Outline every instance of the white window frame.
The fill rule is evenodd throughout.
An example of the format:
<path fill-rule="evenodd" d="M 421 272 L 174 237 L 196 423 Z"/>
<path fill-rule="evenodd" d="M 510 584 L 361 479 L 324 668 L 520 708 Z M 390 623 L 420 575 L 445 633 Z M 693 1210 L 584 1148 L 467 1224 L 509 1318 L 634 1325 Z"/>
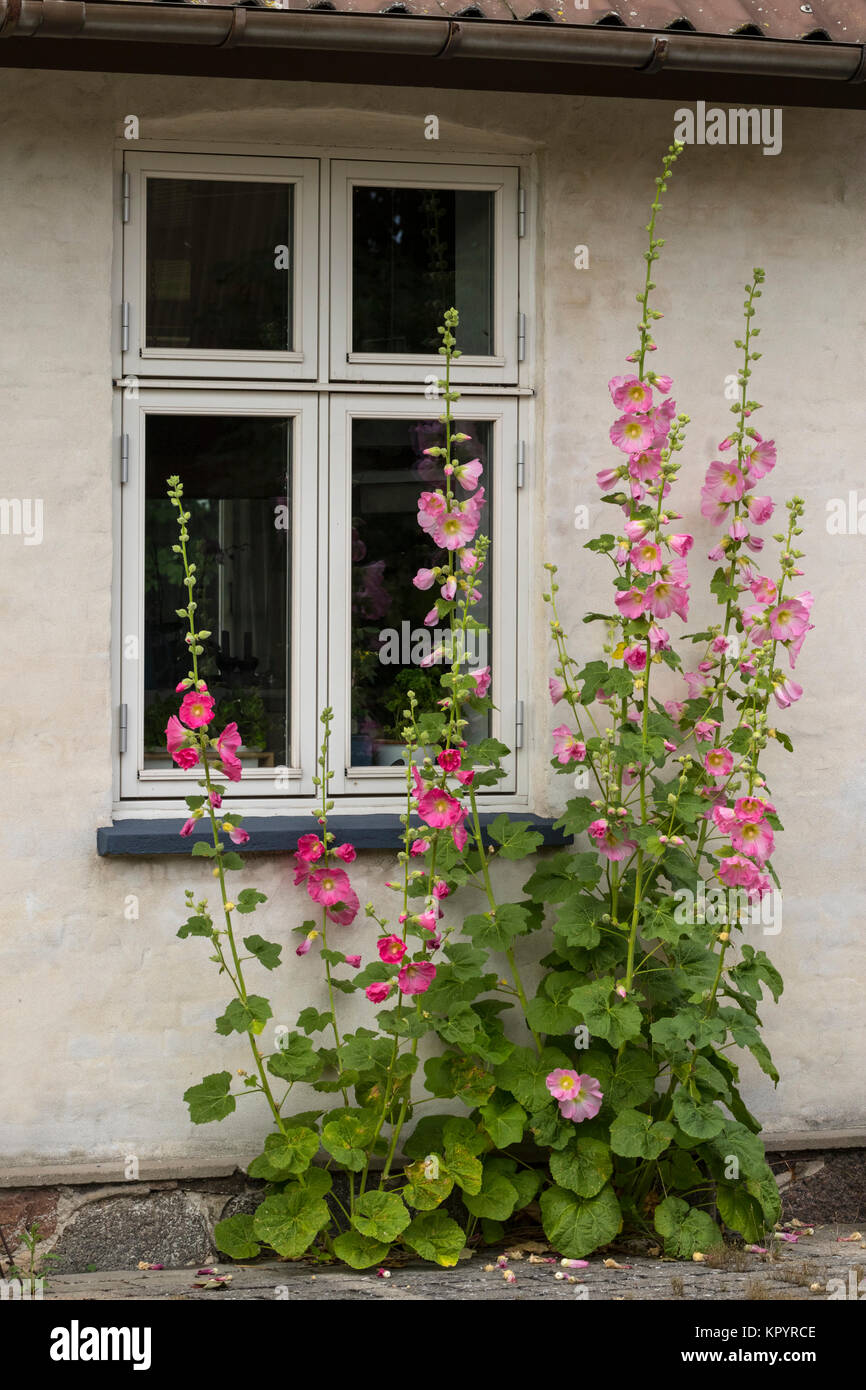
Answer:
<path fill-rule="evenodd" d="M 417 383 L 426 373 L 440 373 L 443 359 L 437 354 L 373 354 L 352 352 L 352 189 L 357 186 L 374 186 L 482 190 L 494 193 L 494 284 L 493 291 L 494 353 L 491 357 L 464 355 L 452 366 L 453 384 L 508 385 L 518 381 L 519 246 L 518 229 L 519 170 L 516 166 L 426 164 L 379 160 L 335 160 L 331 161 L 331 199 L 330 372 L 332 381 L 407 382 Z"/>
<path fill-rule="evenodd" d="M 318 272 L 319 160 L 310 159 L 228 157 L 135 151 L 126 155 L 129 218 L 124 231 L 124 301 L 128 308 L 128 349 L 122 352 L 122 373 L 128 377 L 166 376 L 309 380 L 317 376 L 318 348 Z M 288 351 L 146 348 L 146 180 L 150 178 L 204 179 L 231 182 L 273 182 L 294 186 L 293 260 L 286 273 L 293 275 L 293 349 Z"/>
<path fill-rule="evenodd" d="M 314 394 L 243 391 L 221 392 L 141 388 L 136 398 L 124 401 L 124 429 L 129 441 L 128 478 L 122 489 L 121 627 L 124 656 L 121 667 L 121 702 L 127 706 L 127 748 L 121 755 L 120 793 L 123 799 L 175 798 L 197 793 L 200 768 L 186 772 L 169 764 L 164 769 L 144 768 L 143 734 L 144 624 L 145 425 L 148 414 L 260 416 L 292 417 L 292 493 L 289 536 L 292 546 L 291 751 L 290 765 L 277 768 L 244 768 L 244 777 L 231 794 L 238 800 L 313 794 L 314 759 L 302 751 L 314 747 L 317 730 L 317 688 L 307 673 L 316 670 L 318 594 L 318 403 Z M 178 680 L 186 674 L 183 650 L 178 650 Z M 184 606 L 185 590 L 178 590 L 178 607 Z"/>
<path fill-rule="evenodd" d="M 334 710 L 332 753 L 332 795 L 347 797 L 405 795 L 405 768 L 351 767 L 351 464 L 352 420 L 358 418 L 424 419 L 440 417 L 441 404 L 424 397 L 384 392 L 330 396 L 330 562 L 328 576 L 331 704 Z M 493 655 L 491 696 L 494 703 L 490 732 L 513 750 L 517 692 L 517 661 L 518 599 L 515 554 L 517 547 L 517 472 L 515 463 L 518 437 L 517 400 L 473 395 L 454 404 L 454 422 L 469 419 L 491 421 L 492 437 L 488 473 L 492 472 L 491 559 L 482 576 L 490 597 L 490 625 Z M 512 793 L 517 789 L 514 751 L 502 762 L 507 776 L 496 784 L 495 792 Z M 431 563 L 440 557 L 431 540 Z"/>

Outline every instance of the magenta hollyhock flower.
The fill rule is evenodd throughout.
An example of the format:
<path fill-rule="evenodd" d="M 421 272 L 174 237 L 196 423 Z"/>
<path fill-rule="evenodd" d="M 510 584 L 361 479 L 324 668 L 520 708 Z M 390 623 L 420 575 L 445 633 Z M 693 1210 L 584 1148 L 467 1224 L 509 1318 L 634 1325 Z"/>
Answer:
<path fill-rule="evenodd" d="M 442 769 L 447 772 L 452 772 L 457 770 L 461 764 L 461 755 L 459 751 L 455 749 L 445 749 L 440 752 L 437 757 L 437 762 Z"/>
<path fill-rule="evenodd" d="M 651 446 L 655 435 L 654 425 L 646 415 L 624 414 L 610 428 L 610 439 L 615 446 L 627 454 L 634 454 Z"/>
<path fill-rule="evenodd" d="M 588 833 L 595 841 L 597 849 L 612 861 L 620 861 L 626 858 L 638 848 L 636 842 L 618 838 L 609 825 L 607 820 L 603 818 L 595 821 L 588 827 Z"/>
<path fill-rule="evenodd" d="M 672 535 L 667 538 L 667 542 L 669 546 L 679 557 L 684 558 L 692 548 L 694 543 L 692 535 L 685 533 Z"/>
<path fill-rule="evenodd" d="M 180 706 L 179 715 L 184 724 L 193 729 L 203 727 L 214 719 L 214 698 L 206 692 L 189 691 L 185 696 Z"/>
<path fill-rule="evenodd" d="M 688 590 L 685 586 L 662 579 L 649 586 L 645 595 L 650 612 L 657 618 L 664 619 L 675 613 L 685 620 L 688 616 L 689 596 Z"/>
<path fill-rule="evenodd" d="M 338 858 L 345 863 L 352 863 L 356 858 L 356 851 L 353 845 L 347 843 L 334 848 L 333 852 Z"/>
<path fill-rule="evenodd" d="M 564 698 L 566 691 L 565 683 L 558 677 L 552 676 L 548 678 L 548 685 L 550 698 L 553 705 L 557 704 Z"/>
<path fill-rule="evenodd" d="M 475 695 L 479 697 L 484 697 L 490 688 L 491 680 L 490 667 L 481 668 L 476 672 L 470 672 L 471 677 L 475 683 L 476 687 Z"/>
<path fill-rule="evenodd" d="M 565 765 L 574 760 L 581 762 L 586 758 L 586 745 L 578 739 L 566 725 L 562 725 L 553 730 L 553 755 L 561 765 Z"/>
<path fill-rule="evenodd" d="M 653 542 L 645 541 L 633 547 L 630 553 L 630 559 L 635 568 L 642 573 L 649 574 L 660 570 L 663 564 L 660 547 Z"/>
<path fill-rule="evenodd" d="M 559 1101 L 560 1112 L 564 1118 L 579 1122 L 597 1115 L 601 1107 L 603 1095 L 599 1081 L 588 1075 L 583 1075 L 569 1069 L 559 1068 L 550 1073 L 546 1079 L 546 1084 L 552 1096 Z"/>
<path fill-rule="evenodd" d="M 635 672 L 644 670 L 647 662 L 647 656 L 645 646 L 636 644 L 627 648 L 623 654 L 623 659 L 626 666 L 631 670 Z"/>
<path fill-rule="evenodd" d="M 456 464 L 453 468 L 453 474 L 456 480 L 465 491 L 469 492 L 474 491 L 478 485 L 483 469 L 480 460 L 476 458 L 464 464 Z"/>
<path fill-rule="evenodd" d="M 300 957 L 305 955 L 310 951 L 312 943 L 319 935 L 318 931 L 314 930 L 309 932 L 302 942 L 296 949 L 296 954 Z"/>
<path fill-rule="evenodd" d="M 377 1003 L 381 1003 L 388 997 L 391 992 L 392 987 L 391 982 L 374 982 L 367 986 L 365 990 L 366 996 L 370 1002 Z"/>
<path fill-rule="evenodd" d="M 218 754 L 226 776 L 231 781 L 240 781 L 242 772 L 242 764 L 236 756 L 237 749 L 240 747 L 242 740 L 234 721 L 227 725 L 218 737 L 217 746 Z"/>
<path fill-rule="evenodd" d="M 776 507 L 770 496 L 751 496 L 748 500 L 747 504 L 749 517 L 754 524 L 763 524 L 770 520 Z"/>
<path fill-rule="evenodd" d="M 242 827 L 234 827 L 229 833 L 229 837 L 234 844 L 241 845 L 248 843 L 250 839 L 249 833 Z"/>
<path fill-rule="evenodd" d="M 425 930 L 431 931 L 435 930 L 439 918 L 442 912 L 431 907 L 418 916 L 418 925 Z"/>
<path fill-rule="evenodd" d="M 463 816 L 463 811 L 458 801 L 442 788 L 432 787 L 419 798 L 417 807 L 420 817 L 427 825 L 437 829 L 456 825 Z"/>
<path fill-rule="evenodd" d="M 386 963 L 396 964 L 401 961 L 407 950 L 405 943 L 397 936 L 392 934 L 378 939 L 377 948 L 380 959 Z"/>
<path fill-rule="evenodd" d="M 190 737 L 189 731 L 182 725 L 176 716 L 171 716 L 168 721 L 165 732 L 167 750 L 178 765 L 186 769 L 198 762 L 198 753 L 196 749 L 185 746 Z"/>
<path fill-rule="evenodd" d="M 398 974 L 398 987 L 402 993 L 411 995 L 424 993 L 428 990 L 436 975 L 436 966 L 426 961 L 416 962 L 412 961 L 402 966 Z"/>
<path fill-rule="evenodd" d="M 355 968 L 361 967 L 361 955 L 345 955 L 345 963 Z"/>
<path fill-rule="evenodd" d="M 718 747 L 710 750 L 704 757 L 704 766 L 706 771 L 711 777 L 718 778 L 727 777 L 733 769 L 734 761 L 732 754 L 726 748 Z"/>
<path fill-rule="evenodd" d="M 611 397 L 616 408 L 629 413 L 649 411 L 653 403 L 652 391 L 649 385 L 633 375 L 614 376 L 608 383 Z"/>
<path fill-rule="evenodd" d="M 455 778 L 462 786 L 468 786 L 472 784 L 475 776 L 475 769 L 460 769 L 455 772 Z"/>
<path fill-rule="evenodd" d="M 617 607 L 624 616 L 633 619 L 640 617 L 646 609 L 647 597 L 645 593 L 635 587 L 619 592 L 614 599 Z"/>
<path fill-rule="evenodd" d="M 361 906 L 344 869 L 323 867 L 310 873 L 306 880 L 307 890 L 311 899 L 324 907 L 330 920 L 341 925 L 349 925 Z"/>
<path fill-rule="evenodd" d="M 302 862 L 314 862 L 321 858 L 325 851 L 325 847 L 321 840 L 314 834 L 310 833 L 302 836 L 298 840 L 295 857 Z"/>
<path fill-rule="evenodd" d="M 736 887 L 741 886 L 747 889 L 756 887 L 761 877 L 755 864 L 750 860 L 740 855 L 736 854 L 722 859 L 718 871 L 718 877 L 728 887 Z"/>
<path fill-rule="evenodd" d="M 209 801 L 211 806 L 215 809 L 220 809 L 222 805 L 222 795 L 212 791 L 209 795 Z"/>
<path fill-rule="evenodd" d="M 414 586 L 420 590 L 429 590 L 435 581 L 436 577 L 433 570 L 424 568 L 420 568 L 413 578 L 412 582 Z"/>
<path fill-rule="evenodd" d="M 718 721 L 712 720 L 701 720 L 696 723 L 694 727 L 694 733 L 697 742 L 711 742 L 714 735 L 714 731 L 718 726 Z"/>
<path fill-rule="evenodd" d="M 198 818 L 194 817 L 189 817 L 184 823 L 179 833 L 181 836 L 186 837 L 190 835 L 196 824 Z"/>
<path fill-rule="evenodd" d="M 427 852 L 430 847 L 430 842 L 422 838 L 418 838 L 413 841 L 410 848 L 410 854 L 413 856 L 419 856 Z"/>
<path fill-rule="evenodd" d="M 669 633 L 663 628 L 653 623 L 648 630 L 647 635 L 649 640 L 651 653 L 654 654 L 670 649 L 671 641 Z"/>
<path fill-rule="evenodd" d="M 196 749 L 192 748 L 180 749 L 173 757 L 176 764 L 184 770 L 188 770 L 197 764 L 199 760 L 199 755 Z"/>
<path fill-rule="evenodd" d="M 774 851 L 774 837 L 772 829 L 766 821 L 758 822 L 748 821 L 741 824 L 732 826 L 730 834 L 733 846 L 739 853 L 747 855 L 755 859 L 759 865 L 763 866 Z"/>
<path fill-rule="evenodd" d="M 450 895 L 450 889 L 447 883 L 443 880 L 437 880 L 432 889 L 433 896 L 438 900 L 443 899 Z"/>
<path fill-rule="evenodd" d="M 804 688 L 797 683 L 787 678 L 779 682 L 774 683 L 773 694 L 778 706 L 783 709 L 788 708 L 802 697 Z"/>
<path fill-rule="evenodd" d="M 462 820 L 453 827 L 452 835 L 455 846 L 461 853 L 465 847 L 468 839 L 468 835 Z"/>

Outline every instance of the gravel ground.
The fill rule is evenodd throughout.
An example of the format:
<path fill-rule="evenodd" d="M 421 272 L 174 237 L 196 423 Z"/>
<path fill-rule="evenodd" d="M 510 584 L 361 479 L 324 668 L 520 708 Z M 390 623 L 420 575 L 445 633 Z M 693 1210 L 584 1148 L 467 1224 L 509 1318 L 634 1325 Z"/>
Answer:
<path fill-rule="evenodd" d="M 358 1273 L 341 1268 L 316 1268 L 305 1262 L 271 1262 L 247 1266 L 224 1264 L 212 1267 L 232 1278 L 218 1289 L 195 1288 L 196 1270 L 123 1271 L 50 1276 L 44 1301 L 143 1301 L 358 1300 L 373 1299 L 382 1301 L 477 1300 L 769 1300 L 826 1301 L 835 1290 L 850 1298 L 851 1283 L 862 1277 L 861 1293 L 866 1299 L 866 1238 L 841 1240 L 852 1235 L 851 1226 L 816 1226 L 813 1234 L 797 1231 L 797 1243 L 778 1240 L 766 1255 L 728 1250 L 720 1262 L 684 1263 L 618 1250 L 616 1260 L 627 1268 L 608 1267 L 601 1256 L 592 1257 L 586 1270 L 563 1270 L 559 1263 L 540 1263 L 542 1242 L 523 1241 L 521 1259 L 511 1255 L 507 1266 L 516 1276 L 510 1283 L 496 1264 L 499 1249 L 478 1254 L 447 1271 L 416 1263 L 391 1264 L 390 1278 L 380 1278 L 375 1270 Z"/>

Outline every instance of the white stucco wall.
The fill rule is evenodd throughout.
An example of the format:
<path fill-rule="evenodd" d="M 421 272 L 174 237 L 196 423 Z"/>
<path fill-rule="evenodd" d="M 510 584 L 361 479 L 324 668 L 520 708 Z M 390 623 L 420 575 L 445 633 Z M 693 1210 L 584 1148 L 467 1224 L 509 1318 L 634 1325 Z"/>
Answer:
<path fill-rule="evenodd" d="M 578 618 L 606 594 L 606 565 L 586 554 L 572 520 L 576 503 L 590 504 L 593 529 L 603 514 L 593 475 L 610 460 L 608 381 L 633 345 L 646 213 L 659 160 L 673 129 L 673 105 L 606 100 L 49 73 L 4 72 L 0 81 L 0 496 L 44 499 L 44 543 L 0 536 L 0 607 L 4 645 L 0 723 L 4 809 L 0 839 L 0 1151 L 13 1166 L 160 1159 L 176 1165 L 249 1156 L 266 1119 L 252 1100 L 220 1127 L 190 1127 L 181 1093 L 207 1071 L 246 1064 L 246 1041 L 215 1037 L 212 1020 L 227 1000 L 200 941 L 176 941 L 185 885 L 202 885 L 201 866 L 186 859 L 99 859 L 95 832 L 112 814 L 111 586 L 113 569 L 112 264 L 116 186 L 113 160 L 124 114 L 139 114 L 142 137 L 227 143 L 420 147 L 425 114 L 441 116 L 440 152 L 536 153 L 540 200 L 537 231 L 536 437 L 525 504 L 531 512 L 536 558 L 560 564 L 563 614 L 588 656 L 593 633 Z M 757 394 L 767 405 L 758 424 L 780 447 L 770 489 L 779 500 L 797 490 L 806 500 L 807 583 L 816 595 L 814 622 L 797 673 L 807 694 L 785 720 L 798 751 L 771 759 L 773 796 L 787 829 L 774 860 L 784 885 L 783 931 L 764 942 L 787 982 L 781 1006 L 765 1006 L 766 1036 L 783 1077 L 778 1089 L 747 1065 L 746 1099 L 772 1132 L 866 1131 L 862 832 L 866 803 L 862 770 L 864 631 L 858 599 L 866 538 L 826 534 L 825 502 L 862 485 L 862 390 L 866 316 L 862 266 L 866 200 L 862 114 L 805 110 L 785 112 L 783 153 L 770 159 L 757 148 L 691 148 L 678 167 L 664 214 L 665 247 L 655 305 L 664 311 L 655 366 L 675 376 L 677 401 L 692 417 L 678 506 L 693 523 L 704 469 L 729 425 L 724 376 L 736 370 L 742 288 L 754 263 L 767 269 Z M 527 693 L 527 730 L 534 775 L 532 809 L 545 814 L 567 793 L 565 779 L 549 779 L 546 610 L 536 596 L 529 632 L 532 684 Z M 270 895 L 254 929 L 281 941 L 305 913 L 284 857 L 255 861 L 243 879 Z M 294 961 L 267 981 L 277 1020 L 293 1024 L 298 1008 L 317 999 L 314 960 Z M 354 865 L 360 899 L 382 898 L 391 857 L 369 853 Z M 707 530 L 698 525 L 692 583 L 709 574 Z M 371 933 L 359 918 L 350 948 L 370 953 Z M 590 248 L 590 269 L 575 270 L 573 247 Z M 140 919 L 124 920 L 124 902 L 134 892 Z"/>

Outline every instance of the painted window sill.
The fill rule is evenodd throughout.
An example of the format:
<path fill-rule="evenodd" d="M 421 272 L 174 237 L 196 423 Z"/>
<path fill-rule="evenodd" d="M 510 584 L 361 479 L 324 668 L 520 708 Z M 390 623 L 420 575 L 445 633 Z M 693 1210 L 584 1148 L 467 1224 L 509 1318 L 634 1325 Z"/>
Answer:
<path fill-rule="evenodd" d="M 171 854 L 189 854 L 195 842 L 210 840 L 210 834 L 203 831 L 183 838 L 179 834 L 184 816 L 156 819 L 122 819 L 97 829 L 97 849 L 100 856 L 155 856 Z M 342 841 L 350 841 L 359 850 L 398 850 L 402 843 L 402 828 L 398 814 L 348 815 L 329 816 L 329 829 Z M 315 828 L 310 814 L 247 817 L 244 823 L 252 838 L 243 852 L 291 853 L 295 850 L 298 838 Z M 570 842 L 561 829 L 555 829 L 553 820 L 517 810 L 510 819 L 527 823 L 542 834 L 544 846 L 560 846 Z M 501 812 L 487 812 L 480 815 L 482 827 L 489 825 Z"/>

